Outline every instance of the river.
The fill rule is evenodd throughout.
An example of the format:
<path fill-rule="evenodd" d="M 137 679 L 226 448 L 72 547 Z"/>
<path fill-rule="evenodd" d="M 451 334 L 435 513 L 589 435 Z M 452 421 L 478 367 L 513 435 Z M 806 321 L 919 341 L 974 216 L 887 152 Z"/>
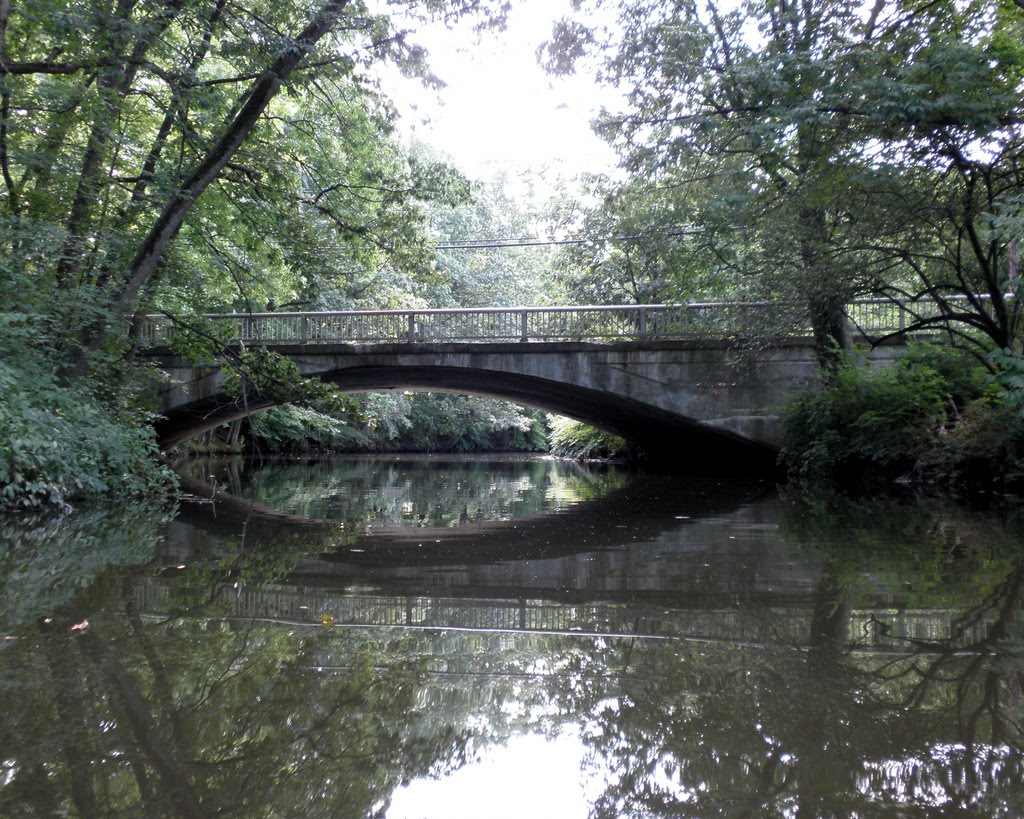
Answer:
<path fill-rule="evenodd" d="M 1024 615 L 1024 517 L 1009 499 L 978 511 L 942 498 L 858 499 L 755 482 L 707 480 L 538 458 L 387 456 L 296 462 L 192 461 L 181 466 L 186 495 L 170 513 L 131 503 L 81 509 L 64 518 L 0 518 L 0 816 L 475 817 L 816 817 L 1019 816 L 1024 814 Z"/>

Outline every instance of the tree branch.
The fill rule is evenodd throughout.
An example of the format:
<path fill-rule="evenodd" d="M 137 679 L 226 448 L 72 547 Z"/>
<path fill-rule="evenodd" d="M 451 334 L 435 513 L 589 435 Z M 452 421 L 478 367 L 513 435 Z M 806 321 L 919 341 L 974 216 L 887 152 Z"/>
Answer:
<path fill-rule="evenodd" d="M 178 192 L 166 206 L 150 230 L 129 267 L 130 275 L 122 291 L 113 304 L 114 315 L 118 318 L 130 309 L 132 301 L 154 272 L 167 248 L 201 194 L 220 173 L 246 140 L 256 125 L 261 115 L 289 75 L 318 42 L 336 26 L 350 0 L 329 0 L 283 55 L 252 86 L 245 102 L 216 144 L 182 184 Z M 89 339 L 90 348 L 98 346 L 106 332 L 105 328 Z"/>

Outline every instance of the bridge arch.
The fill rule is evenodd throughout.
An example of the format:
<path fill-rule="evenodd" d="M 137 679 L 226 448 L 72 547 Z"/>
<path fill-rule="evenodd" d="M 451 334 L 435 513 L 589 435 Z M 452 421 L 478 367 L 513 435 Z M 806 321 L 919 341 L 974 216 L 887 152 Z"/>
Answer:
<path fill-rule="evenodd" d="M 302 375 L 330 381 L 347 393 L 398 389 L 465 393 L 496 397 L 574 417 L 631 439 L 653 454 L 704 472 L 717 466 L 729 472 L 773 468 L 782 439 L 779 411 L 795 393 L 818 381 L 818 355 L 812 340 L 801 334 L 764 336 L 758 346 L 743 342 L 757 326 L 777 326 L 788 305 L 762 303 L 515 308 L 211 315 L 237 343 L 266 345 L 293 361 Z M 156 427 L 164 449 L 219 424 L 271 406 L 273 402 L 258 398 L 245 404 L 226 398 L 217 362 L 201 368 L 174 356 L 166 344 L 174 335 L 174 324 L 163 317 L 149 317 L 141 333 L 147 350 L 168 377 L 159 401 L 163 418 Z M 903 325 L 903 307 L 890 302 L 855 304 L 861 331 L 884 335 Z M 898 348 L 873 346 L 870 357 L 882 360 L 900 355 Z"/>
<path fill-rule="evenodd" d="M 777 460 L 777 450 L 762 442 L 673 413 L 633 397 L 582 385 L 574 381 L 553 379 L 519 372 L 478 368 L 414 365 L 398 367 L 385 366 L 349 368 L 322 374 L 323 380 L 333 383 L 343 392 L 375 392 L 393 390 L 447 392 L 501 399 L 576 419 L 625 438 L 650 454 L 670 452 L 673 459 L 683 458 L 705 468 L 709 459 L 734 456 L 757 462 L 761 468 Z"/>
<path fill-rule="evenodd" d="M 334 384 L 339 391 L 353 394 L 395 391 L 443 392 L 499 399 L 573 418 L 623 437 L 649 453 L 680 459 L 706 472 L 710 462 L 737 456 L 760 472 L 773 465 L 778 449 L 727 430 L 677 415 L 639 401 L 573 384 L 513 373 L 443 367 L 415 366 L 350 368 L 319 374 L 321 380 Z M 195 435 L 277 405 L 275 401 L 257 398 L 245 402 L 219 391 L 199 400 L 181 405 L 157 421 L 156 428 L 160 449 L 169 449 Z"/>
<path fill-rule="evenodd" d="M 813 376 L 816 363 L 811 348 L 787 351 L 774 365 L 767 361 L 744 374 L 738 372 L 732 355 L 724 345 L 562 344 L 418 346 L 404 345 L 278 349 L 294 361 L 302 374 L 332 383 L 343 392 L 358 393 L 399 390 L 463 393 L 502 399 L 572 417 L 623 436 L 651 454 L 698 471 L 768 470 L 777 460 L 777 406 L 785 400 L 780 388 L 794 389 L 807 364 Z M 156 426 L 161 447 L 168 448 L 198 433 L 273 405 L 272 401 L 257 398 L 244 404 L 223 394 L 219 369 L 185 367 L 183 362 L 166 359 L 160 362 L 178 384 L 163 398 L 163 418 Z M 789 374 L 779 376 L 779 366 Z"/>

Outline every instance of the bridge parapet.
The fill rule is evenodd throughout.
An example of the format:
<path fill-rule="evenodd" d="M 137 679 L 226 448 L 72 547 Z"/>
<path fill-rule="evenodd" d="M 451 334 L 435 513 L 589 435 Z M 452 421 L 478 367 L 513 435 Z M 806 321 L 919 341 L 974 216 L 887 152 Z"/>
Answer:
<path fill-rule="evenodd" d="M 284 583 L 256 588 L 224 589 L 216 597 L 226 616 L 269 621 L 296 627 L 322 628 L 321 614 L 330 614 L 336 627 L 375 627 L 430 630 L 441 629 L 490 633 L 513 632 L 582 636 L 612 636 L 747 644 L 812 646 L 813 607 L 803 600 L 765 598 L 760 604 L 727 608 L 707 597 L 693 596 L 686 607 L 658 605 L 653 613 L 647 608 L 601 601 L 572 605 L 534 597 L 506 598 L 443 597 L 425 594 L 378 593 L 364 594 Z M 851 610 L 843 638 L 854 651 L 908 654 L 947 647 L 964 648 L 984 642 L 993 625 L 990 618 L 979 619 L 968 628 L 959 627 L 956 609 L 875 606 Z M 166 579 L 152 578 L 133 589 L 136 606 L 146 614 L 165 615 L 175 610 Z"/>
<path fill-rule="evenodd" d="M 410 344 L 468 342 L 486 343 L 711 340 L 769 334 L 800 338 L 812 335 L 799 305 L 768 302 L 711 302 L 673 305 L 478 308 L 365 311 L 238 313 L 206 316 L 226 341 L 274 345 L 405 343 Z M 928 308 L 921 303 L 896 302 L 885 298 L 853 301 L 847 310 L 857 331 L 865 336 L 881 336 L 898 332 Z M 145 319 L 142 330 L 143 345 L 151 347 L 168 345 L 175 337 L 175 318 L 153 314 Z"/>

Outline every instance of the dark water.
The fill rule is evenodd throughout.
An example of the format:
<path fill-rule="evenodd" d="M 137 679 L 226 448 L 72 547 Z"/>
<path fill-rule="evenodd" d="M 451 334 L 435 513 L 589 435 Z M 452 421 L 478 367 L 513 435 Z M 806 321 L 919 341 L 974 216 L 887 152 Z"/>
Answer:
<path fill-rule="evenodd" d="M 1019 816 L 1024 814 L 1021 681 L 1024 670 L 1024 522 L 1013 504 L 978 513 L 944 500 L 856 501 L 756 484 L 705 481 L 532 459 L 485 459 L 358 458 L 257 468 L 196 461 L 185 469 L 189 497 L 172 517 L 130 506 L 82 511 L 62 520 L 0 520 L 0 816 L 476 817 Z"/>

